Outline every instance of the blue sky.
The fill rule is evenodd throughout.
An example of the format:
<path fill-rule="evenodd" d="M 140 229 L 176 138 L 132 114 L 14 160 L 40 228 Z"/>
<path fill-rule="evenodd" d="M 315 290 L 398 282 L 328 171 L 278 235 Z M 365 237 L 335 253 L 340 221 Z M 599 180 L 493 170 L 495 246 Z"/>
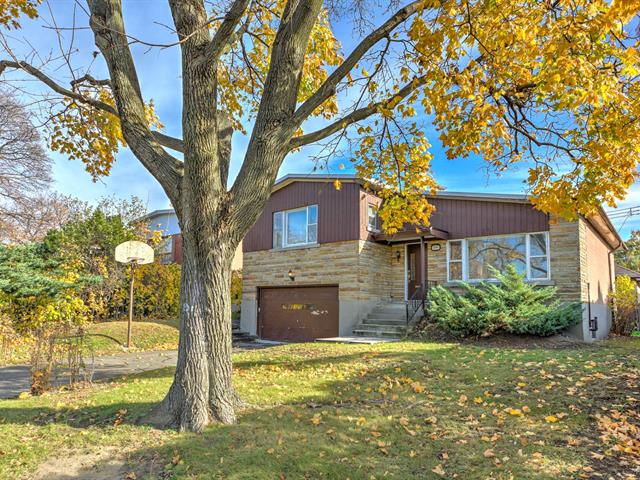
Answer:
<path fill-rule="evenodd" d="M 161 188 L 128 150 L 123 148 L 118 155 L 110 176 L 94 184 L 80 162 L 73 161 L 53 152 L 55 190 L 92 202 L 103 196 L 112 195 L 125 198 L 135 195 L 146 201 L 149 210 L 167 208 L 169 203 Z M 179 51 L 177 47 L 166 49 L 150 49 L 139 46 L 133 49 L 144 96 L 154 101 L 158 114 L 165 126 L 165 133 L 180 137 L 181 104 Z M 446 160 L 436 134 L 425 119 L 424 128 L 428 131 L 434 157 L 432 165 L 435 178 L 446 190 L 457 191 L 507 193 L 522 193 L 525 189 L 526 167 L 515 168 L 498 177 L 485 171 L 483 161 L 478 158 Z M 155 0 L 124 0 L 124 7 L 128 33 L 149 42 L 173 42 L 174 38 L 168 30 L 159 24 L 172 25 L 170 14 L 165 1 Z M 40 52 L 50 52 L 55 56 L 58 51 L 57 40 L 52 31 L 43 27 L 43 22 L 52 23 L 46 2 L 41 10 L 42 18 L 38 21 L 23 21 L 23 30 L 11 33 L 11 43 L 17 56 L 26 55 L 30 49 L 27 44 L 31 44 Z M 74 0 L 50 0 L 50 6 L 59 27 L 71 27 L 75 9 L 78 26 L 87 26 L 86 14 L 77 8 Z M 310 147 L 286 157 L 279 175 L 290 173 L 311 173 L 314 163 L 308 159 L 314 148 Z M 79 51 L 75 61 L 86 66 L 91 60 L 91 52 L 96 50 L 91 32 L 86 29 L 75 32 L 75 44 Z M 239 170 L 248 138 L 237 132 L 234 136 L 231 175 L 232 180 Z M 347 21 L 334 25 L 334 29 L 346 52 L 350 51 L 358 36 Z M 621 227 L 621 233 L 625 239 L 632 228 L 640 228 L 640 216 L 614 221 L 617 228 Z M 640 185 L 633 185 L 625 202 L 621 202 L 620 208 L 640 205 Z M 349 159 L 337 158 L 330 165 L 332 173 L 345 173 L 336 166 L 343 162 L 347 167 L 346 172 L 350 171 Z M 94 65 L 91 72 L 97 77 L 106 78 L 104 65 L 100 62 Z M 58 80 L 64 83 L 69 82 L 64 70 L 60 70 Z M 68 42 L 71 34 L 67 31 L 64 41 Z M 312 129 L 315 122 L 311 121 L 307 128 Z"/>

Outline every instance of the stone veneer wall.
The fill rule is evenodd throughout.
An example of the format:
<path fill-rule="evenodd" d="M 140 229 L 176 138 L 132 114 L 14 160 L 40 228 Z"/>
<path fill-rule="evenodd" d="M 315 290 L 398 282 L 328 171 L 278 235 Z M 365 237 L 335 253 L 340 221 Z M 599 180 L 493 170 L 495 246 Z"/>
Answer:
<path fill-rule="evenodd" d="M 361 240 L 325 244 L 315 247 L 277 251 L 269 250 L 244 253 L 242 316 L 241 325 L 243 329 L 255 334 L 257 319 L 257 287 L 268 286 L 338 285 L 340 304 L 340 335 L 349 335 L 352 329 L 378 302 L 390 300 L 405 300 L 405 258 L 406 246 L 402 244 L 392 246 Z M 604 295 L 605 283 L 602 279 L 606 275 L 601 272 L 606 260 L 601 240 L 584 220 L 569 222 L 561 219 L 551 222 L 549 231 L 551 280 L 558 290 L 558 297 L 565 301 L 580 301 L 585 307 L 585 321 L 572 332 L 581 339 L 589 340 L 588 321 L 586 317 L 587 284 L 591 275 L 592 283 L 598 281 L 600 289 L 596 299 L 592 298 L 592 315 L 598 315 L 601 325 L 597 338 L 605 337 L 609 330 L 610 314 Z M 443 284 L 447 282 L 446 241 L 428 241 L 426 245 L 428 256 L 428 279 Z M 435 242 L 441 245 L 440 251 L 432 251 L 431 247 Z M 288 272 L 291 268 L 296 278 L 293 282 L 288 278 Z"/>
<path fill-rule="evenodd" d="M 557 289 L 559 298 L 565 301 L 581 302 L 583 309 L 583 322 L 573 328 L 570 332 L 577 337 L 587 341 L 593 341 L 588 323 L 589 297 L 588 286 L 592 287 L 590 307 L 592 317 L 598 317 L 598 329 L 596 339 L 606 338 L 610 330 L 611 314 L 608 304 L 608 294 L 613 288 L 611 277 L 609 258 L 609 248 L 586 221 L 582 219 L 571 222 L 560 219 L 550 223 L 550 257 L 551 278 Z"/>
<path fill-rule="evenodd" d="M 550 222 L 549 238 L 550 248 L 550 259 L 551 279 L 557 288 L 559 299 L 566 301 L 582 301 L 582 285 L 583 280 L 581 275 L 585 272 L 580 268 L 587 251 L 582 249 L 584 230 L 581 222 L 571 222 L 561 219 Z"/>
<path fill-rule="evenodd" d="M 244 253 L 242 312 L 241 310 L 241 328 L 255 335 L 257 327 L 257 287 L 291 287 L 309 285 L 335 285 L 339 286 L 340 316 L 340 335 L 349 335 L 354 326 L 379 302 L 390 299 L 392 282 L 389 247 L 385 245 L 359 240 L 322 244 L 314 247 L 282 250 L 278 251 L 266 250 Z M 295 281 L 291 281 L 288 276 L 289 269 L 295 274 Z"/>

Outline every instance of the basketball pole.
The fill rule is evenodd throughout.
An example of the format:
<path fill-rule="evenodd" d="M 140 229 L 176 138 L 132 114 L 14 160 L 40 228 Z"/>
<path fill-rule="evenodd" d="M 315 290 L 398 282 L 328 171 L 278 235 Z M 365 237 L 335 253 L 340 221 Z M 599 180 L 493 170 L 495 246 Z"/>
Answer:
<path fill-rule="evenodd" d="M 131 348 L 132 338 L 132 332 L 133 310 L 133 305 L 134 299 L 133 295 L 134 291 L 134 280 L 136 261 L 134 258 L 131 262 L 130 272 L 131 276 L 130 282 L 129 301 L 129 311 L 127 333 L 127 348 Z"/>

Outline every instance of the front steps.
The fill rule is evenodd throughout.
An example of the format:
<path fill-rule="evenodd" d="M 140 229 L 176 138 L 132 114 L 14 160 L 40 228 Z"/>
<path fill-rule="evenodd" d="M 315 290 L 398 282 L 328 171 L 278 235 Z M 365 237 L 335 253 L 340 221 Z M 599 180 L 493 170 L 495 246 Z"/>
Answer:
<path fill-rule="evenodd" d="M 406 314 L 406 307 L 405 302 L 387 302 L 377 306 L 354 328 L 353 333 L 356 337 L 384 338 L 395 339 L 404 337 L 407 333 Z"/>
<path fill-rule="evenodd" d="M 249 334 L 249 333 L 244 331 L 240 329 L 240 320 L 235 318 L 232 322 L 232 344 L 247 343 L 251 343 L 258 338 L 257 336 Z"/>

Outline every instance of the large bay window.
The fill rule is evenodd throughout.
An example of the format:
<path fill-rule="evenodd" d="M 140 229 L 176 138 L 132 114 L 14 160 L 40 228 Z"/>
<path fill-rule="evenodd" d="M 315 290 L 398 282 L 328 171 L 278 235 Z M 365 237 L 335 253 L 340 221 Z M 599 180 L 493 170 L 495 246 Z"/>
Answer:
<path fill-rule="evenodd" d="M 496 277 L 492 274 L 493 269 L 503 273 L 508 265 L 513 265 L 519 273 L 531 280 L 540 280 L 549 279 L 549 253 L 548 232 L 540 233 L 506 235 L 490 237 L 483 237 L 449 241 L 447 253 L 448 269 L 448 281 L 460 280 L 469 281 L 490 280 Z"/>
<path fill-rule="evenodd" d="M 273 213 L 273 248 L 284 248 L 317 243 L 317 205 L 311 205 L 306 207 L 285 211 L 281 211 Z"/>

